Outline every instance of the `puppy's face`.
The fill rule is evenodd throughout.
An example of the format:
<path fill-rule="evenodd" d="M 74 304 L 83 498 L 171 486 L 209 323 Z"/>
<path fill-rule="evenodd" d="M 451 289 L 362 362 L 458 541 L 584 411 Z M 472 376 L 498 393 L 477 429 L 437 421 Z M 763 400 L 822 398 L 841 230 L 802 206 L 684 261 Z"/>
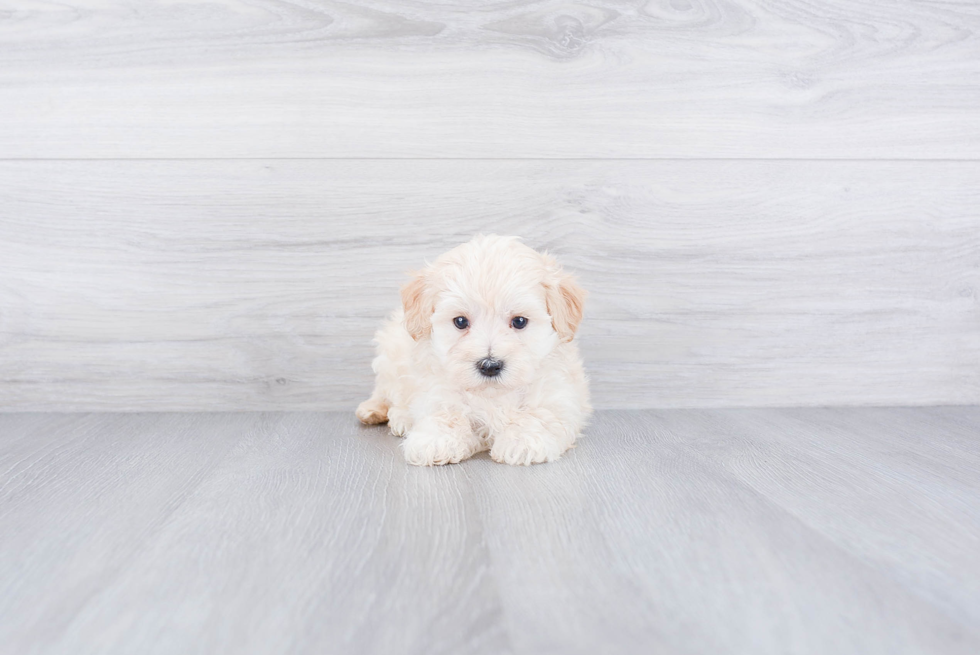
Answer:
<path fill-rule="evenodd" d="M 446 254 L 420 273 L 403 290 L 406 326 L 415 339 L 430 338 L 433 350 L 443 365 L 453 386 L 470 391 L 509 389 L 529 384 L 540 364 L 561 342 L 571 340 L 581 319 L 584 293 L 551 257 L 536 252 L 514 239 L 497 237 L 479 237 Z"/>

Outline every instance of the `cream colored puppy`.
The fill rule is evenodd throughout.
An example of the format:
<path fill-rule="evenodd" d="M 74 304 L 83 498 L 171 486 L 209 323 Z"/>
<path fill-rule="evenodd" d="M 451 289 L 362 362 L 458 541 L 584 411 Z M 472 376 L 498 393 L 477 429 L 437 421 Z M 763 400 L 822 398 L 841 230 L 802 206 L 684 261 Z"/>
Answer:
<path fill-rule="evenodd" d="M 356 414 L 364 424 L 388 423 L 392 434 L 405 437 L 402 447 L 407 462 L 417 465 L 454 464 L 488 448 L 494 461 L 521 466 L 558 459 L 573 444 L 591 413 L 586 375 L 573 337 L 582 317 L 585 293 L 551 256 L 536 252 L 513 237 L 480 236 L 452 250 L 421 270 L 402 289 L 402 305 L 376 334 L 377 356 L 372 365 L 378 379 L 372 397 L 358 407 Z"/>

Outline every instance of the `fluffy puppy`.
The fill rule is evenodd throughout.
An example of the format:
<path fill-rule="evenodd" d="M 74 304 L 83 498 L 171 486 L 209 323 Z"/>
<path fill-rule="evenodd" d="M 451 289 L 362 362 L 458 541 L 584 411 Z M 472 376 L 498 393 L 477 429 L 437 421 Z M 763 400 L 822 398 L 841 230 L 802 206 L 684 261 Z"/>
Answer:
<path fill-rule="evenodd" d="M 586 375 L 573 337 L 582 318 L 585 293 L 551 256 L 534 251 L 514 237 L 480 236 L 446 253 L 420 271 L 402 289 L 402 308 L 396 311 L 376 334 L 377 356 L 372 365 L 377 377 L 373 394 L 355 412 L 366 425 L 388 422 L 392 434 L 405 437 L 401 447 L 408 463 L 425 466 L 457 463 L 487 449 L 494 460 L 516 466 L 553 461 L 573 445 L 591 412 Z"/>

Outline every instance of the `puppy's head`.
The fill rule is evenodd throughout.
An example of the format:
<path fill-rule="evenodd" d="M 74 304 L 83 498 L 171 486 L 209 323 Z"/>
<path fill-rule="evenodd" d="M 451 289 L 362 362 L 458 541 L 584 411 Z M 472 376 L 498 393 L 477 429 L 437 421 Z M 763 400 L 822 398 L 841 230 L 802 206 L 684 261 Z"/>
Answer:
<path fill-rule="evenodd" d="M 582 318 L 585 293 L 550 255 L 538 253 L 512 237 L 479 236 L 445 254 L 413 277 L 402 289 L 406 328 L 416 340 L 429 339 L 436 355 L 445 366 L 455 386 L 472 391 L 493 388 L 513 388 L 530 383 L 542 360 L 560 343 L 571 341 Z"/>

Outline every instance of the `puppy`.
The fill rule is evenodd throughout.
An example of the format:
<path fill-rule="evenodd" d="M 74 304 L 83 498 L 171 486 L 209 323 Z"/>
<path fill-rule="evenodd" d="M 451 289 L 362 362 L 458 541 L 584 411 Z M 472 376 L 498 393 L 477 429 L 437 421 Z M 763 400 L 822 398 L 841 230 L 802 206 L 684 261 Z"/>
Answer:
<path fill-rule="evenodd" d="M 541 254 L 522 244 L 516 237 L 480 236 L 446 253 L 419 272 L 401 289 L 402 305 L 376 334 L 377 356 L 373 363 L 377 383 L 371 398 L 359 405 L 355 415 L 365 424 L 388 423 L 391 433 L 405 437 L 402 446 L 406 461 L 421 466 L 457 463 L 487 449 L 495 461 L 518 466 L 556 460 L 575 442 L 591 412 L 587 381 L 574 337 L 582 316 L 585 293 L 549 254 Z"/>

